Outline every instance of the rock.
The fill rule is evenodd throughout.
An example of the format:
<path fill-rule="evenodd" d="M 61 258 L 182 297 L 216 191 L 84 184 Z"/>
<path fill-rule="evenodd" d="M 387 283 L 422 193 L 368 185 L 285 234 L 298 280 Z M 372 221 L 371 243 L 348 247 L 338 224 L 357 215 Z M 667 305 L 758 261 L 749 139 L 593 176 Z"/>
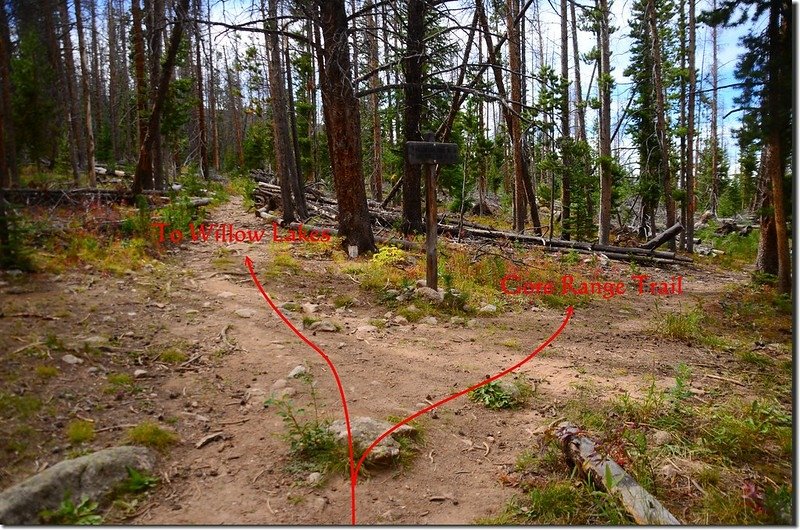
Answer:
<path fill-rule="evenodd" d="M 378 331 L 380 329 L 373 325 L 365 325 L 363 326 L 359 326 L 356 330 L 357 332 L 364 333 L 373 333 Z"/>
<path fill-rule="evenodd" d="M 97 373 L 99 370 L 99 368 L 95 367 L 89 367 L 87 370 L 88 373 L 93 374 Z"/>
<path fill-rule="evenodd" d="M 312 314 L 318 311 L 319 306 L 320 305 L 316 304 L 307 303 L 302 305 L 302 311 L 307 314 Z"/>
<path fill-rule="evenodd" d="M 407 306 L 406 305 L 405 311 L 411 313 L 415 313 L 421 311 L 415 305 L 411 304 Z"/>
<path fill-rule="evenodd" d="M 106 345 L 109 343 L 109 339 L 105 337 L 101 336 L 91 336 L 86 338 L 81 341 L 85 347 L 91 347 L 98 348 Z"/>
<path fill-rule="evenodd" d="M 121 446 L 103 450 L 81 457 L 63 461 L 47 469 L 0 493 L 0 522 L 4 525 L 17 525 L 40 524 L 39 513 L 44 510 L 56 510 L 68 494 L 76 505 L 83 495 L 100 502 L 107 495 L 122 481 L 128 478 L 127 466 L 142 472 L 149 472 L 153 470 L 156 458 L 152 451 L 143 447 Z"/>
<path fill-rule="evenodd" d="M 424 287 L 426 287 L 427 284 L 425 279 L 417 279 L 415 283 L 415 287 L 419 288 Z"/>
<path fill-rule="evenodd" d="M 514 384 L 513 380 L 508 380 L 503 378 L 497 381 L 498 386 L 503 392 L 509 396 L 511 400 L 515 402 L 519 402 L 521 397 L 521 392 L 520 387 Z"/>
<path fill-rule="evenodd" d="M 302 365 L 298 365 L 290 371 L 287 377 L 288 378 L 296 378 L 301 375 L 307 373 L 307 369 L 306 367 Z"/>
<path fill-rule="evenodd" d="M 337 332 L 338 330 L 337 326 L 329 321 L 325 320 L 320 320 L 322 321 L 317 321 L 313 323 L 308 328 L 313 331 L 332 332 Z"/>
<path fill-rule="evenodd" d="M 71 354 L 66 354 L 60 359 L 64 362 L 68 364 L 73 365 L 81 364 L 85 361 L 84 360 L 75 356 Z"/>
<path fill-rule="evenodd" d="M 302 311 L 302 306 L 299 304 L 295 302 L 287 302 L 280 305 L 281 309 L 283 309 L 287 311 L 298 312 Z"/>
<path fill-rule="evenodd" d="M 408 324 L 408 320 L 404 317 L 400 315 L 393 317 L 393 322 L 398 325 L 404 325 Z"/>
<path fill-rule="evenodd" d="M 284 388 L 288 386 L 288 382 L 284 379 L 278 379 L 271 385 L 270 389 L 274 391 L 275 390 L 279 389 Z"/>
<path fill-rule="evenodd" d="M 235 310 L 235 314 L 240 317 L 243 318 L 250 318 L 254 316 L 256 312 L 254 310 L 246 308 L 242 308 Z"/>
<path fill-rule="evenodd" d="M 314 497 L 311 503 L 312 507 L 318 512 L 322 512 L 325 508 L 328 502 L 327 498 L 321 497 Z"/>
<path fill-rule="evenodd" d="M 307 483 L 311 485 L 315 485 L 319 484 L 322 480 L 323 476 L 322 473 L 316 472 L 314 472 L 309 474 L 307 478 Z"/>
<path fill-rule="evenodd" d="M 137 378 L 142 378 L 147 376 L 148 372 L 142 369 L 138 369 L 134 371 L 134 377 Z"/>
<path fill-rule="evenodd" d="M 438 320 L 434 317 L 433 316 L 429 316 L 424 318 L 420 320 L 421 323 L 434 326 L 438 324 Z"/>
<path fill-rule="evenodd" d="M 394 426 L 389 422 L 368 417 L 355 417 L 350 420 L 354 448 L 357 453 L 363 452 L 375 439 Z M 416 430 L 407 424 L 402 426 L 384 439 L 372 449 L 365 460 L 366 463 L 383 464 L 389 463 L 400 454 L 400 446 L 396 438 L 412 436 L 416 435 Z M 336 420 L 327 429 L 334 434 L 336 441 L 345 447 L 347 443 L 347 430 L 344 420 Z"/>
<path fill-rule="evenodd" d="M 485 314 L 489 314 L 497 312 L 497 307 L 494 305 L 490 304 L 486 304 L 477 311 L 480 313 Z"/>
<path fill-rule="evenodd" d="M 467 322 L 464 318 L 455 316 L 450 318 L 450 324 L 455 325 L 463 325 Z"/>
<path fill-rule="evenodd" d="M 218 293 L 217 297 L 225 299 L 226 298 L 230 298 L 234 296 L 235 296 L 234 293 L 227 291 L 223 291 L 219 293 Z"/>
<path fill-rule="evenodd" d="M 466 322 L 466 326 L 470 328 L 474 328 L 477 327 L 478 323 L 478 320 L 476 319 L 471 319 Z"/>
<path fill-rule="evenodd" d="M 400 291 L 395 289 L 389 289 L 385 291 L 385 295 L 388 297 L 397 297 L 400 293 Z"/>
<path fill-rule="evenodd" d="M 443 293 L 428 287 L 418 287 L 415 291 L 415 296 L 426 299 L 435 303 L 441 303 L 444 299 L 444 295 Z"/>
<path fill-rule="evenodd" d="M 672 436 L 669 432 L 661 430 L 654 430 L 651 434 L 651 440 L 654 446 L 659 447 L 668 444 L 672 440 Z"/>
<path fill-rule="evenodd" d="M 271 397 L 277 399 L 282 399 L 292 397 L 296 395 L 297 393 L 296 389 L 292 387 L 284 387 L 286 388 L 281 388 L 271 393 Z"/>

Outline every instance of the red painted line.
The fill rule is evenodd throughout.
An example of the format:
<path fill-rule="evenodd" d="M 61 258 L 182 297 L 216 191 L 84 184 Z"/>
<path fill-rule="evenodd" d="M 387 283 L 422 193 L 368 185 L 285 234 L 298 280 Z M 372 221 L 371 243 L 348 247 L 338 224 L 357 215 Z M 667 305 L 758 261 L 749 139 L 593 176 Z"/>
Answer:
<path fill-rule="evenodd" d="M 444 404 L 498 379 L 506 375 L 527 363 L 558 337 L 563 332 L 574 313 L 572 305 L 567 309 L 566 316 L 557 330 L 540 345 L 527 356 L 512 366 L 480 382 L 465 389 L 450 395 L 412 414 L 399 422 L 378 437 L 363 453 L 357 464 L 355 462 L 350 419 L 344 389 L 337 371 L 332 361 L 322 350 L 295 327 L 292 323 L 277 307 L 261 285 L 255 273 L 251 259 L 246 257 L 245 262 L 258 289 L 273 310 L 292 331 L 302 340 L 323 357 L 331 370 L 339 390 L 347 428 L 351 487 L 351 524 L 356 525 L 356 489 L 359 471 L 369 453 L 384 439 L 402 426 L 416 418 Z"/>
<path fill-rule="evenodd" d="M 298 330 L 293 324 L 278 308 L 266 292 L 258 279 L 253 267 L 253 263 L 249 256 L 245 256 L 245 263 L 258 289 L 269 305 L 273 310 L 292 331 L 302 340 L 320 355 L 326 362 L 330 368 L 338 388 L 343 409 L 347 432 L 349 459 L 351 479 L 351 502 L 352 524 L 355 524 L 355 490 L 357 481 L 352 478 L 355 470 L 354 461 L 354 452 L 350 419 L 345 393 L 342 383 L 334 364 L 325 352 Z"/>

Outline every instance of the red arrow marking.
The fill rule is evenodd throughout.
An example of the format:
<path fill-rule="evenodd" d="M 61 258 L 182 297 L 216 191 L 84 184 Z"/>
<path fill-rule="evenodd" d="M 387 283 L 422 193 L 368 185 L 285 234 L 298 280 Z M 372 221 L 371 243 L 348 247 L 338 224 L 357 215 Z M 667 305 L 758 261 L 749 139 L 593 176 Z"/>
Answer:
<path fill-rule="evenodd" d="M 323 357 L 332 372 L 338 387 L 344 412 L 348 438 L 351 489 L 351 524 L 356 525 L 356 489 L 359 471 L 369 453 L 384 439 L 402 426 L 416 418 L 444 404 L 506 375 L 530 361 L 561 334 L 574 314 L 573 306 L 568 307 L 565 317 L 558 329 L 540 345 L 527 356 L 512 366 L 472 386 L 444 398 L 412 414 L 399 422 L 375 439 L 362 455 L 357 464 L 355 463 L 351 428 L 347 404 L 343 386 L 337 371 L 332 361 L 321 349 L 298 330 L 284 314 L 280 311 L 263 288 L 258 279 L 253 268 L 252 260 L 246 256 L 245 262 L 257 287 L 272 309 L 297 336 Z"/>

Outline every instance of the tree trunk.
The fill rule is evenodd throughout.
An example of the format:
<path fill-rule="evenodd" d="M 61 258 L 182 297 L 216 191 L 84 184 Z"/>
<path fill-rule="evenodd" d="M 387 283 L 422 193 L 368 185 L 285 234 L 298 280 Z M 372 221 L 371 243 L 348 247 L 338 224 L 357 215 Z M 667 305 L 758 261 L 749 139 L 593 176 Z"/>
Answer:
<path fill-rule="evenodd" d="M 81 70 L 81 82 L 84 101 L 85 121 L 87 156 L 87 171 L 88 183 L 90 187 L 96 187 L 95 159 L 95 149 L 91 100 L 91 94 L 89 84 L 89 71 L 87 67 L 81 8 L 80 0 L 74 0 L 76 19 L 76 26 L 78 38 L 79 53 Z"/>
<path fill-rule="evenodd" d="M 709 202 L 709 207 L 713 217 L 717 216 L 720 183 L 718 153 L 718 126 L 717 122 L 718 116 L 718 49 L 717 38 L 718 30 L 717 25 L 711 24 L 712 54 L 711 77 L 712 82 L 710 127 L 711 131 L 710 145 L 711 151 L 711 186 Z M 712 0 L 712 11 L 717 9 L 717 4 L 716 0 Z"/>
<path fill-rule="evenodd" d="M 570 136 L 569 109 L 569 66 L 568 27 L 569 21 L 567 7 L 567 0 L 561 0 L 561 81 L 562 85 L 561 104 L 561 127 L 562 175 L 562 239 L 570 240 L 571 219 L 571 191 L 570 174 L 571 170 L 570 153 L 571 140 Z"/>
<path fill-rule="evenodd" d="M 786 221 L 783 186 L 784 172 L 784 160 L 782 136 L 789 128 L 790 120 L 791 96 L 783 85 L 791 73 L 792 58 L 790 50 L 791 42 L 788 19 L 792 8 L 787 0 L 771 0 L 770 5 L 769 20 L 767 32 L 769 51 L 767 62 L 767 79 L 765 105 L 766 115 L 765 124 L 767 133 L 765 147 L 767 153 L 765 167 L 771 183 L 778 264 L 778 278 L 777 289 L 779 293 L 788 294 L 792 292 L 791 275 L 791 258 Z"/>
<path fill-rule="evenodd" d="M 121 159 L 119 130 L 121 125 L 118 122 L 118 76 L 119 78 L 118 67 L 119 61 L 117 43 L 116 41 L 118 37 L 113 1 L 109 0 L 107 6 L 107 33 L 108 37 L 109 71 L 108 98 L 109 130 L 112 149 L 113 164 Z M 125 70 L 125 77 L 129 74 Z"/>
<path fill-rule="evenodd" d="M 666 115 L 660 38 L 658 32 L 655 0 L 649 0 L 647 5 L 649 12 L 648 20 L 651 36 L 653 63 L 653 88 L 655 92 L 656 109 L 656 131 L 661 152 L 660 170 L 663 189 L 666 214 L 666 223 L 668 227 L 674 225 L 676 220 L 675 203 L 672 191 L 672 179 L 669 162 L 670 156 L 666 126 Z M 669 244 L 670 250 L 675 250 L 675 241 L 671 240 Z"/>
<path fill-rule="evenodd" d="M 574 2 L 569 2 L 571 14 L 571 26 L 574 68 L 575 84 L 575 104 L 577 124 L 576 136 L 578 141 L 587 141 L 585 117 L 585 106 L 583 100 L 582 87 L 580 71 L 581 62 L 578 44 L 577 22 Z M 590 186 L 584 186 L 583 192 L 585 196 L 587 209 L 586 216 L 589 221 L 589 226 L 593 224 L 594 212 Z M 592 172 L 590 162 L 588 157 L 586 157 L 584 170 L 588 177 Z M 585 233 L 580 235 L 587 237 Z"/>
<path fill-rule="evenodd" d="M 511 93 L 511 103 L 512 110 L 510 118 L 511 124 L 510 128 L 514 173 L 514 199 L 513 226 L 515 231 L 523 232 L 525 227 L 526 212 L 522 140 L 522 133 L 520 117 L 522 109 L 521 100 L 520 45 L 519 29 L 515 23 L 519 8 L 519 0 L 507 0 L 507 26 L 509 46 L 509 57 Z"/>
<path fill-rule="evenodd" d="M 88 0 L 89 4 L 91 23 L 90 27 L 92 56 L 91 60 L 92 80 L 92 94 L 93 100 L 92 104 L 94 121 L 94 131 L 100 131 L 102 123 L 104 119 L 103 96 L 102 92 L 103 82 L 101 56 L 99 49 L 97 24 L 96 9 L 96 0 Z"/>
<path fill-rule="evenodd" d="M 161 90 L 159 83 L 161 75 L 161 63 L 163 31 L 165 24 L 165 6 L 163 0 L 146 0 L 145 6 L 149 1 L 148 18 L 148 33 L 147 37 L 150 44 L 150 88 L 151 106 L 155 108 L 155 103 Z M 152 163 L 152 188 L 161 190 L 164 186 L 164 169 L 162 139 L 160 132 L 161 122 L 160 111 L 156 116 L 150 116 L 148 127 L 148 133 L 152 135 L 152 146 L 150 155 Z"/>
<path fill-rule="evenodd" d="M 5 163 L 7 169 L 5 187 L 18 185 L 19 181 L 16 153 L 15 133 L 11 119 L 13 109 L 11 101 L 12 89 L 10 75 L 11 45 L 6 3 L 1 3 L 0 8 L 0 108 L 4 117 L 5 125 L 4 131 Z"/>
<path fill-rule="evenodd" d="M 139 4 L 139 0 L 132 0 L 132 15 L 133 23 L 132 30 L 134 70 L 134 77 L 136 89 L 138 143 L 140 154 L 136 172 L 139 177 L 139 183 L 140 189 L 151 189 L 153 183 L 151 150 L 142 151 L 147 135 L 147 112 L 148 94 L 145 66 L 145 52 L 142 25 L 143 14 Z"/>
<path fill-rule="evenodd" d="M 756 209 L 760 219 L 759 243 L 755 266 L 756 270 L 765 274 L 778 275 L 778 254 L 775 219 L 772 207 L 773 192 L 771 188 L 771 179 L 768 169 L 770 163 L 769 158 L 775 153 L 770 153 L 765 145 L 761 151 Z"/>
<path fill-rule="evenodd" d="M 696 90 L 695 47 L 696 32 L 695 15 L 695 0 L 688 0 L 688 45 L 687 52 L 689 84 L 688 89 L 686 151 L 686 215 L 687 219 L 686 230 L 686 251 L 693 254 L 694 242 L 695 182 L 694 167 L 695 106 Z"/>
<path fill-rule="evenodd" d="M 422 83 L 424 63 L 425 9 L 426 0 L 408 0 L 407 13 L 407 35 L 405 56 L 403 63 L 406 84 L 403 89 L 405 101 L 403 115 L 404 141 L 422 141 L 420 126 L 423 109 L 423 98 Z M 402 191 L 403 201 L 403 220 L 402 231 L 406 234 L 423 232 L 421 200 L 421 166 L 408 163 L 408 158 L 404 154 L 404 167 Z"/>
<path fill-rule="evenodd" d="M 379 56 L 376 17 L 374 11 L 375 7 L 372 0 L 368 0 L 367 7 L 369 11 L 367 22 L 368 27 L 367 34 L 369 53 L 369 68 L 376 72 L 370 79 L 370 88 L 376 91 L 371 94 L 370 108 L 372 119 L 372 176 L 370 180 L 373 199 L 377 201 L 382 201 L 382 183 L 383 179 L 382 166 L 382 138 L 378 89 L 380 80 L 377 70 L 379 66 Z"/>
<path fill-rule="evenodd" d="M 609 244 L 610 235 L 612 200 L 612 177 L 611 173 L 612 165 L 610 124 L 611 120 L 611 84 L 609 30 L 609 10 L 607 0 L 597 0 L 600 13 L 599 32 L 600 64 L 598 80 L 598 87 L 600 94 L 600 116 L 599 123 L 600 163 L 601 171 L 600 188 L 601 192 L 599 222 L 599 240 L 601 244 Z"/>
<path fill-rule="evenodd" d="M 135 172 L 132 190 L 134 195 L 141 193 L 143 180 L 149 170 L 150 154 L 160 137 L 159 125 L 171 78 L 183 32 L 183 27 L 188 14 L 189 6 L 189 0 L 180 0 L 175 7 L 175 19 L 167 53 L 162 69 L 155 100 L 151 110 L 146 133 L 139 152 L 139 158 Z"/>
<path fill-rule="evenodd" d="M 324 68 L 321 74 L 321 86 L 328 145 L 339 209 L 339 234 L 346 249 L 355 245 L 360 253 L 376 250 L 368 211 L 361 159 L 360 122 L 359 104 L 354 92 L 350 71 L 347 34 L 348 30 L 344 0 L 317 0 L 324 40 Z"/>
<path fill-rule="evenodd" d="M 682 132 L 686 130 L 686 78 L 684 73 L 686 69 L 686 0 L 680 0 L 679 13 L 679 48 L 681 74 L 679 78 L 680 85 L 679 104 L 680 109 L 679 124 L 679 128 Z M 688 194 L 686 194 L 686 135 L 681 133 L 680 138 L 679 156 L 680 160 L 680 181 L 679 186 L 685 193 L 683 200 L 681 202 L 681 223 L 685 228 L 688 224 L 687 217 L 687 202 Z M 680 249 L 686 250 L 686 231 L 681 233 L 680 242 Z"/>
<path fill-rule="evenodd" d="M 70 22 L 66 0 L 62 0 L 59 4 L 59 12 L 62 28 L 62 37 L 65 72 L 64 86 L 66 90 L 67 103 L 66 107 L 68 118 L 68 136 L 70 160 L 74 184 L 78 186 L 80 178 L 79 172 L 80 162 L 80 130 L 77 89 L 75 83 L 76 75 L 73 54 L 73 48 L 71 39 Z"/>
<path fill-rule="evenodd" d="M 288 36 L 284 34 L 283 39 L 283 45 L 284 59 L 286 78 L 286 86 L 288 101 L 288 112 L 290 123 L 292 146 L 294 157 L 295 176 L 297 180 L 297 188 L 299 195 L 298 201 L 305 205 L 305 197 L 304 188 L 305 182 L 302 170 L 302 165 L 297 125 L 296 110 L 294 98 L 294 87 L 292 79 L 292 73 L 289 49 Z"/>
<path fill-rule="evenodd" d="M 204 90 L 202 52 L 202 35 L 200 31 L 199 23 L 196 19 L 194 26 L 195 34 L 196 79 L 197 95 L 198 100 L 197 105 L 198 114 L 197 115 L 198 120 L 200 169 L 204 178 L 209 178 L 209 169 L 207 149 L 207 141 Z M 200 14 L 201 0 L 195 0 L 195 18 L 199 20 Z"/>

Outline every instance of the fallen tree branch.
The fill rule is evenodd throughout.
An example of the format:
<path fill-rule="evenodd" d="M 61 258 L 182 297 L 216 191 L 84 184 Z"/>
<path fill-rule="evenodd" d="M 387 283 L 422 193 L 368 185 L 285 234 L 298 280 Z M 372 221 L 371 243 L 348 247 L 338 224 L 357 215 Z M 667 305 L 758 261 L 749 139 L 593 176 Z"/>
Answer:
<path fill-rule="evenodd" d="M 568 459 L 586 476 L 609 493 L 617 496 L 626 510 L 638 524 L 649 525 L 677 525 L 681 524 L 659 501 L 643 488 L 615 461 L 598 453 L 592 440 L 582 435 L 582 431 L 568 422 L 563 422 L 556 428 L 555 433 Z"/>

